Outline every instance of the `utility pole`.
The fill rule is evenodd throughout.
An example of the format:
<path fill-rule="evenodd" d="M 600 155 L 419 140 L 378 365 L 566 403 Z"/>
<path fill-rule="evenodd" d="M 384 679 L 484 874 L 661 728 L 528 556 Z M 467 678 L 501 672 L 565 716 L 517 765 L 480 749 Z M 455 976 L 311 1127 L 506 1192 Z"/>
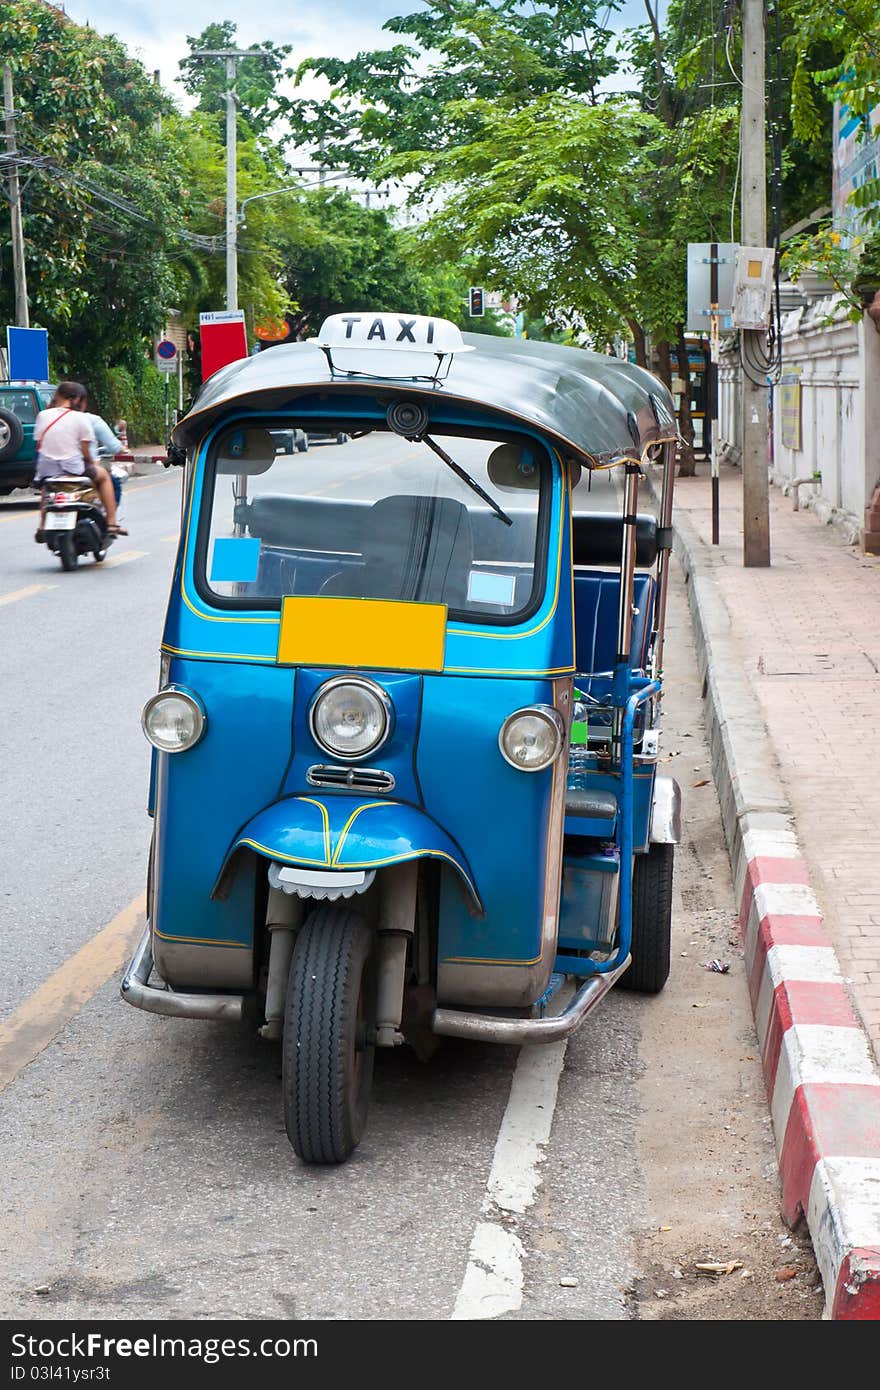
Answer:
<path fill-rule="evenodd" d="M 20 193 L 17 160 L 17 151 L 13 97 L 12 68 L 7 62 L 3 68 L 3 93 L 8 163 L 8 193 L 10 205 L 14 285 L 15 293 L 15 326 L 29 328 L 29 317 Z"/>
<path fill-rule="evenodd" d="M 741 206 L 741 242 L 745 246 L 764 247 L 766 243 L 765 94 L 765 51 L 764 0 L 742 0 L 742 100 L 741 123 L 742 177 Z M 752 381 L 745 364 L 759 362 L 767 351 L 764 330 L 741 329 L 741 432 L 743 487 L 743 561 L 745 568 L 770 566 L 769 495 L 767 444 L 767 386 Z"/>
<path fill-rule="evenodd" d="M 226 186 L 226 310 L 236 310 L 238 306 L 237 257 L 237 121 L 235 88 L 236 58 L 233 54 L 226 53 L 226 151 L 227 155 Z"/>
<path fill-rule="evenodd" d="M 226 119 L 226 309 L 238 310 L 237 237 L 238 207 L 237 202 L 237 130 L 236 117 L 237 99 L 235 89 L 237 60 L 244 58 L 256 58 L 269 59 L 272 55 L 264 50 L 257 49 L 243 50 L 236 49 L 210 50 L 193 50 L 193 58 L 221 58 L 225 60 L 227 89 L 225 93 Z"/>

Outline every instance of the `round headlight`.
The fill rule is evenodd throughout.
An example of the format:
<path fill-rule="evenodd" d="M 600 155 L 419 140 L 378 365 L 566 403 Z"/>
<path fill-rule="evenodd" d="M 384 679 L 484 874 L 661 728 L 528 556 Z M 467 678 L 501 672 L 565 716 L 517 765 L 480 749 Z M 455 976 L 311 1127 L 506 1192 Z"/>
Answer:
<path fill-rule="evenodd" d="M 142 727 L 149 742 L 160 751 L 171 753 L 187 750 L 195 745 L 203 735 L 206 724 L 206 715 L 201 702 L 192 693 L 169 685 L 148 700 L 142 714 Z"/>
<path fill-rule="evenodd" d="M 514 767 L 522 771 L 535 772 L 544 770 L 559 756 L 564 742 L 564 723 L 559 713 L 551 706 L 537 705 L 514 712 L 504 721 L 499 736 L 499 747 L 505 759 Z"/>
<path fill-rule="evenodd" d="M 310 711 L 311 730 L 317 743 L 333 756 L 344 759 L 355 759 L 375 751 L 387 738 L 390 728 L 390 703 L 386 694 L 376 684 L 361 678 L 340 677 L 326 682 L 316 695 Z"/>

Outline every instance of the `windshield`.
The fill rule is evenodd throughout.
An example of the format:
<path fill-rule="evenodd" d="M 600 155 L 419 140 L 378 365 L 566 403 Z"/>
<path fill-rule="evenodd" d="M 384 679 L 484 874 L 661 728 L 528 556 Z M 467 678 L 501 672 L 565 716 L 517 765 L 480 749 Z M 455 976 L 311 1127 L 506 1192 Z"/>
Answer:
<path fill-rule="evenodd" d="M 216 607 L 277 607 L 287 595 L 338 596 L 445 604 L 454 616 L 505 623 L 525 618 L 540 598 L 539 523 L 550 492 L 549 457 L 533 440 L 511 436 L 469 437 L 431 432 L 431 439 L 503 510 L 509 525 L 430 447 L 379 429 L 357 440 L 336 432 L 306 435 L 302 431 L 241 427 L 225 430 L 212 450 L 197 560 L 198 586 Z"/>

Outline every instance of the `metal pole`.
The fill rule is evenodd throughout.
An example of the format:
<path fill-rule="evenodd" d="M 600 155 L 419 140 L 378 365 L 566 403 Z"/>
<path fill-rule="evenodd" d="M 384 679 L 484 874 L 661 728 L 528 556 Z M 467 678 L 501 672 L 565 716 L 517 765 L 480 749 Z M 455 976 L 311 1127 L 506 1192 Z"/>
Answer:
<path fill-rule="evenodd" d="M 709 430 L 709 445 L 711 464 L 712 517 L 712 545 L 719 545 L 719 466 L 717 430 L 718 407 L 717 402 L 718 370 L 718 301 L 719 295 L 718 272 L 718 243 L 712 243 L 710 247 L 710 361 L 708 365 L 708 381 L 707 422 Z"/>
<path fill-rule="evenodd" d="M 742 159 L 741 237 L 743 245 L 764 247 L 766 243 L 765 99 L 765 57 L 764 0 L 742 0 L 742 98 L 741 131 Z M 741 372 L 741 426 L 743 489 L 743 562 L 746 567 L 770 566 L 770 554 L 766 387 L 752 382 L 743 365 Z M 764 330 L 741 330 L 741 354 L 746 361 L 756 362 L 766 350 Z"/>
<path fill-rule="evenodd" d="M 226 181 L 226 310 L 238 309 L 237 260 L 237 186 L 236 107 L 235 87 L 236 57 L 227 54 L 226 61 L 227 90 L 226 95 L 226 152 L 227 158 Z"/>
<path fill-rule="evenodd" d="M 17 151 L 13 97 L 12 68 L 7 62 L 3 69 L 3 85 L 7 150 L 9 157 L 8 187 L 10 206 L 14 285 L 15 289 L 15 327 L 30 327 L 24 252 L 24 245 L 18 170 L 16 161 Z"/>

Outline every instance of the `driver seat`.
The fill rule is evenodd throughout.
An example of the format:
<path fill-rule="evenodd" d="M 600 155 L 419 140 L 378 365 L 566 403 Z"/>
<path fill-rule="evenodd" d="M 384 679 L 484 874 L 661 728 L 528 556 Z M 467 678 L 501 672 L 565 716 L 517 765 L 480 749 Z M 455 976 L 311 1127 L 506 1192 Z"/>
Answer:
<path fill-rule="evenodd" d="M 363 594 L 367 597 L 428 603 L 444 603 L 453 608 L 465 608 L 469 573 L 473 562 L 473 538 L 468 508 L 456 498 L 417 495 L 392 495 L 373 504 L 366 518 L 362 549 L 364 559 Z"/>

